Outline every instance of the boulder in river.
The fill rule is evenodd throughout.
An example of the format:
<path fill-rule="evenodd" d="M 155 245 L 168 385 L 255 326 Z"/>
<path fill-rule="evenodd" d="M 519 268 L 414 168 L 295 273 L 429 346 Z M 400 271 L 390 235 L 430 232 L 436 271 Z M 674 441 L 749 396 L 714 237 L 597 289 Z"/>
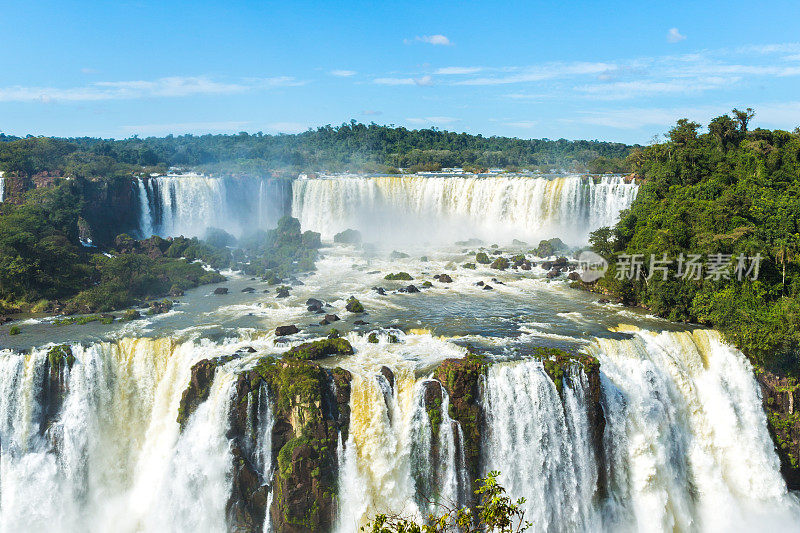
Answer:
<path fill-rule="evenodd" d="M 229 289 L 225 287 L 218 287 L 214 289 L 213 294 L 218 295 L 227 295 L 229 291 Z"/>
<path fill-rule="evenodd" d="M 452 283 L 453 281 L 450 275 L 446 274 L 440 274 L 438 278 L 439 282 L 444 283 Z"/>
<path fill-rule="evenodd" d="M 299 332 L 298 326 L 291 324 L 293 325 L 288 325 L 278 326 L 275 331 L 276 336 L 283 336 L 295 334 Z"/>

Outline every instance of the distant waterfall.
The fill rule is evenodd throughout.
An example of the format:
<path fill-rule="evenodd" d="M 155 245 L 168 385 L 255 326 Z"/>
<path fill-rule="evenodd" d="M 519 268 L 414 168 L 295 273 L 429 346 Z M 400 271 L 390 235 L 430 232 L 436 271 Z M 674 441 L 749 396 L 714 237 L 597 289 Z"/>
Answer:
<path fill-rule="evenodd" d="M 3 172 L 0 172 L 0 202 L 4 202 L 5 184 L 5 177 L 3 177 Z"/>
<path fill-rule="evenodd" d="M 369 238 L 421 242 L 444 242 L 475 237 L 493 241 L 510 241 L 513 237 L 533 241 L 557 236 L 572 244 L 587 243 L 589 231 L 615 223 L 621 210 L 628 208 L 636 196 L 638 186 L 614 175 L 597 178 L 574 176 L 552 178 L 512 177 L 470 177 L 454 176 L 438 177 L 405 176 L 400 177 L 348 177 L 325 179 L 300 179 L 293 183 L 292 214 L 300 219 L 302 227 L 323 233 L 323 238 L 330 239 L 336 233 L 348 228 L 358 229 Z"/>
<path fill-rule="evenodd" d="M 283 180 L 243 177 L 235 178 L 227 177 L 219 178 L 188 174 L 138 179 L 139 216 L 140 216 L 139 231 L 142 236 L 156 234 L 164 237 L 181 235 L 203 237 L 208 227 L 216 227 L 238 236 L 248 231 L 274 228 L 279 218 L 289 212 L 290 184 Z"/>

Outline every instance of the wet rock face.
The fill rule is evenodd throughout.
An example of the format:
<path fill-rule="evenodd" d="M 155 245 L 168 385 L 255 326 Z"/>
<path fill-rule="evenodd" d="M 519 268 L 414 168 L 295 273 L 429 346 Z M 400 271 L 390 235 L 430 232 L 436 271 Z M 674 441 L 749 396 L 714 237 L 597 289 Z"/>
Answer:
<path fill-rule="evenodd" d="M 788 378 L 780 376 L 768 371 L 761 371 L 755 375 L 761 389 L 763 407 L 767 415 L 768 427 L 781 463 L 781 472 L 790 490 L 800 490 L 800 386 Z"/>
<path fill-rule="evenodd" d="M 275 531 L 298 533 L 331 530 L 334 518 L 337 475 L 337 444 L 340 437 L 346 441 L 349 424 L 349 409 L 351 373 L 340 368 L 328 370 L 313 362 L 300 360 L 285 354 L 283 360 L 264 356 L 253 368 L 238 375 L 230 411 L 228 437 L 231 441 L 232 467 L 232 491 L 226 506 L 229 530 L 240 532 L 260 531 L 268 515 Z M 197 362 L 193 367 L 190 382 L 182 397 L 178 420 L 183 428 L 196 408 L 207 399 L 217 367 L 235 356 Z M 257 436 L 263 424 L 259 407 L 263 394 L 267 394 L 273 418 L 269 464 L 259 466 Z M 266 471 L 273 472 L 272 479 L 262 479 Z M 271 508 L 267 506 L 270 489 L 273 495 Z"/>
<path fill-rule="evenodd" d="M 461 425 L 464 438 L 463 448 L 467 471 L 470 480 L 477 480 L 480 476 L 480 452 L 482 436 L 484 429 L 484 416 L 483 409 L 480 403 L 480 387 L 481 377 L 485 375 L 488 366 L 483 358 L 470 352 L 466 357 L 459 359 L 447 359 L 436 369 L 434 376 L 446 390 L 449 396 L 449 416 Z"/>

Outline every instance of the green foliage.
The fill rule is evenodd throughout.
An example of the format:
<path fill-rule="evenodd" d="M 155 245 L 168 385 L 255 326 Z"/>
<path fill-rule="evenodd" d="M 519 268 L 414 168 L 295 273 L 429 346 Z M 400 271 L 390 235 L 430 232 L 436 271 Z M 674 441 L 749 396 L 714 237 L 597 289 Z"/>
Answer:
<path fill-rule="evenodd" d="M 609 272 L 598 283 L 598 289 L 616 296 L 627 303 L 641 305 L 671 320 L 698 322 L 716 327 L 756 362 L 783 371 L 800 373 L 800 187 L 800 134 L 777 130 L 746 130 L 753 110 L 737 111 L 712 120 L 707 134 L 699 133 L 699 125 L 683 119 L 669 132 L 668 140 L 631 153 L 632 169 L 644 180 L 634 203 L 614 228 L 602 228 L 591 235 L 592 248 L 611 261 Z M 650 255 L 660 258 L 666 253 L 671 258 L 701 253 L 705 262 L 713 253 L 762 257 L 758 279 L 736 279 L 731 266 L 731 279 L 676 279 L 676 263 L 665 281 L 661 272 L 646 280 Z M 619 255 L 643 254 L 644 264 L 642 279 L 616 279 Z"/>
<path fill-rule="evenodd" d="M 539 246 L 532 252 L 537 256 L 546 258 L 558 254 L 558 253 L 569 249 L 569 247 L 562 242 L 560 238 L 553 238 L 540 241 Z"/>
<path fill-rule="evenodd" d="M 510 267 L 509 262 L 506 258 L 501 256 L 496 258 L 492 263 L 490 267 L 494 269 L 505 270 Z"/>
<path fill-rule="evenodd" d="M 18 325 L 14 325 L 10 327 L 9 331 L 9 335 L 17 335 L 21 333 L 20 329 Z"/>
<path fill-rule="evenodd" d="M 522 507 L 526 500 L 522 498 L 515 501 L 506 495 L 506 489 L 496 481 L 500 472 L 492 471 L 486 477 L 477 480 L 475 493 L 479 502 L 473 510 L 467 507 L 440 505 L 438 511 L 429 515 L 423 524 L 395 515 L 379 514 L 360 530 L 372 533 L 443 533 L 447 532 L 474 533 L 483 532 L 520 533 L 530 528 L 532 524 L 525 520 L 525 513 Z"/>

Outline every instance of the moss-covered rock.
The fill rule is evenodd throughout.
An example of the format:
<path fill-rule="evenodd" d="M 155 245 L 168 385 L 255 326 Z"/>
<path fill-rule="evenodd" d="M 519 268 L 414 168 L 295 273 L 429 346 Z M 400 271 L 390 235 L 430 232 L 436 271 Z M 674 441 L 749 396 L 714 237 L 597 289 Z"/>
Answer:
<path fill-rule="evenodd" d="M 501 256 L 496 258 L 490 265 L 491 268 L 501 270 L 505 270 L 509 268 L 509 262 L 506 258 Z"/>
<path fill-rule="evenodd" d="M 53 422 L 57 420 L 63 404 L 69 392 L 69 381 L 67 375 L 74 365 L 75 359 L 71 346 L 66 344 L 60 344 L 52 347 L 48 350 L 45 363 L 45 379 L 42 394 L 41 404 L 43 408 L 42 416 L 40 420 L 39 431 L 43 435 Z"/>
<path fill-rule="evenodd" d="M 396 273 L 392 273 L 388 274 L 384 277 L 385 280 L 396 281 L 408 281 L 413 280 L 412 276 L 406 272 L 400 272 Z"/>
<path fill-rule="evenodd" d="M 365 311 L 364 307 L 359 300 L 351 296 L 348 300 L 346 306 L 346 310 L 352 313 L 364 313 Z"/>
<path fill-rule="evenodd" d="M 781 464 L 781 472 L 790 490 L 800 490 L 800 385 L 795 378 L 781 376 L 763 369 L 757 369 L 756 376 L 762 392 L 762 403 L 767 416 L 768 428 L 773 439 Z"/>
<path fill-rule="evenodd" d="M 360 244 L 362 240 L 362 235 L 358 230 L 352 229 L 347 229 L 343 231 L 334 235 L 334 239 L 333 239 L 335 243 L 350 244 Z"/>
<path fill-rule="evenodd" d="M 492 262 L 491 261 L 488 255 L 484 252 L 478 252 L 475 258 L 475 262 L 479 264 L 489 264 Z"/>
<path fill-rule="evenodd" d="M 484 422 L 484 415 L 479 396 L 479 384 L 481 377 L 485 375 L 488 367 L 486 360 L 483 356 L 476 354 L 470 350 L 464 358 L 456 359 L 447 359 L 436 369 L 434 376 L 446 390 L 449 396 L 449 416 L 461 425 L 464 440 L 462 444 L 469 479 L 474 480 L 480 478 L 480 452 Z"/>
<path fill-rule="evenodd" d="M 350 342 L 346 339 L 338 337 L 334 337 L 312 342 L 308 342 L 292 348 L 284 354 L 287 357 L 296 358 L 302 360 L 315 360 L 334 355 L 352 355 L 354 351 Z"/>

